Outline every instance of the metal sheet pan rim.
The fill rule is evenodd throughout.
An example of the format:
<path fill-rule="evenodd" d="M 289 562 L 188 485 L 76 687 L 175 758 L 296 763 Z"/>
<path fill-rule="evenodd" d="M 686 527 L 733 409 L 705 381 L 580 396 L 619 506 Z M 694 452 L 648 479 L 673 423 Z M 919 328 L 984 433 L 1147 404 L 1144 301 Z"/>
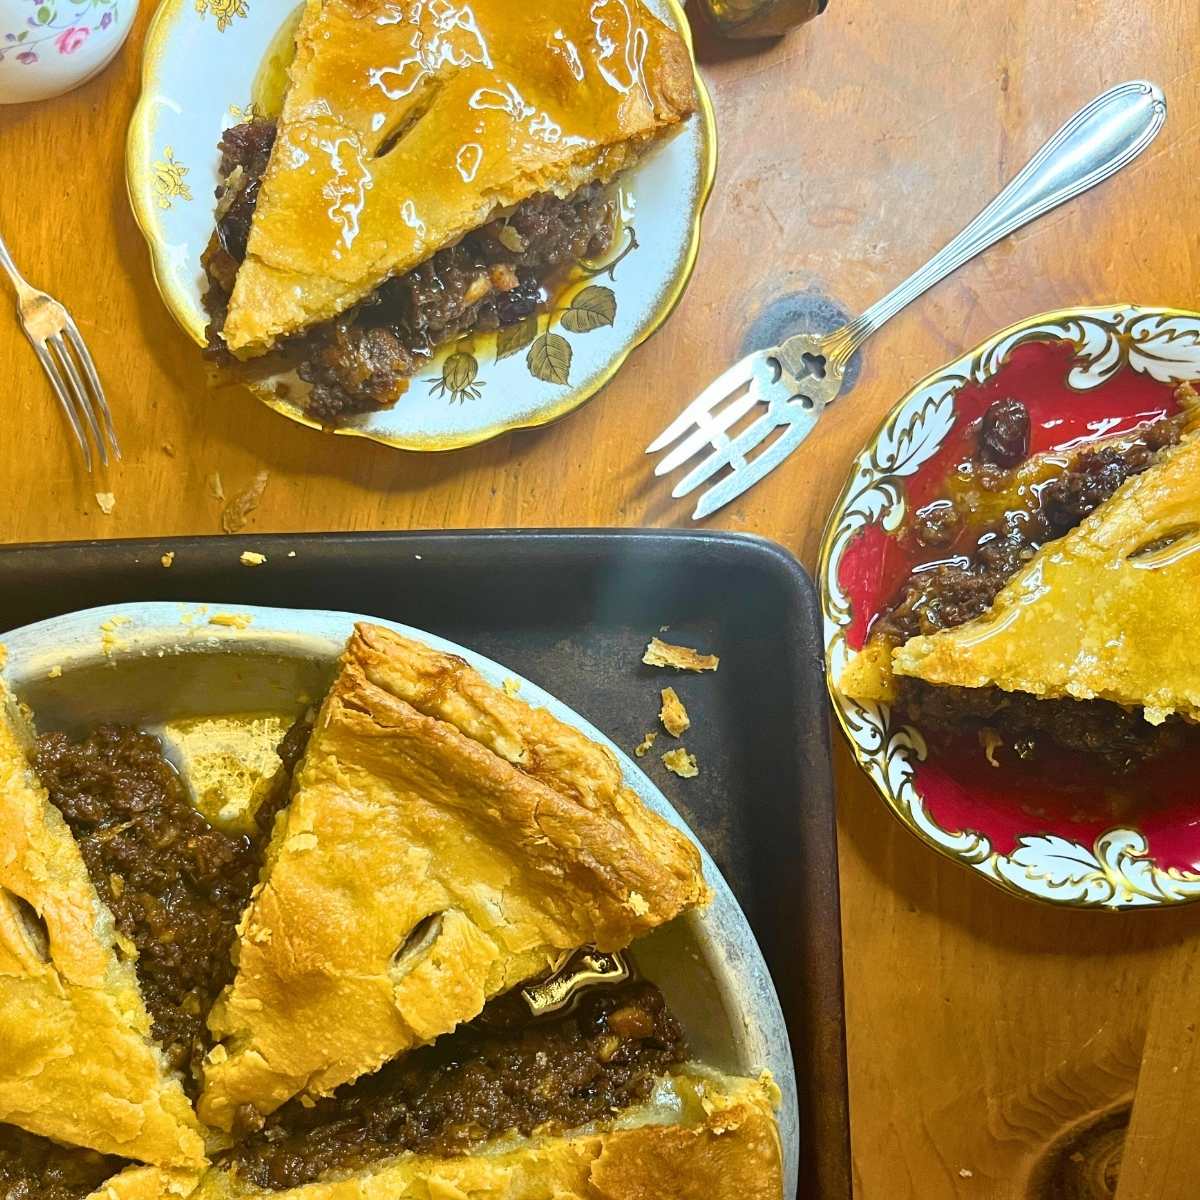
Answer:
<path fill-rule="evenodd" d="M 731 1029 L 747 1071 L 770 1070 L 782 1092 L 778 1121 L 784 1148 L 785 1196 L 795 1195 L 799 1177 L 799 1120 L 797 1086 L 790 1043 L 778 995 L 759 946 L 742 911 L 714 861 L 663 794 L 624 751 L 587 720 L 532 681 L 469 648 L 425 631 L 386 619 L 334 611 L 258 607 L 205 599 L 190 602 L 166 601 L 124 603 L 83 610 L 44 620 L 0 635 L 8 654 L 2 672 L 17 696 L 34 680 L 43 678 L 52 666 L 66 678 L 83 667 L 135 657 L 216 653 L 273 655 L 334 662 L 357 621 L 371 621 L 465 659 L 497 687 L 506 679 L 517 680 L 522 699 L 542 707 L 614 751 L 626 781 L 647 806 L 693 838 L 700 849 L 704 872 L 716 896 L 708 910 L 685 917 L 720 986 L 727 1013 L 740 1015 L 742 1030 Z M 209 624 L 207 619 L 216 613 L 250 618 L 246 627 Z"/>

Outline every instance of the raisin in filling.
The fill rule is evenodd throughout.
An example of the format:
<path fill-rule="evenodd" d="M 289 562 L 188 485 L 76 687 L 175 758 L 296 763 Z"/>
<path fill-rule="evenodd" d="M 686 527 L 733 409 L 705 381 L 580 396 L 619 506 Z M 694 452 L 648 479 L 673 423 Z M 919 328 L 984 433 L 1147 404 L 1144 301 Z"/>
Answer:
<path fill-rule="evenodd" d="M 1010 579 L 1046 543 L 1063 536 L 1108 499 L 1129 479 L 1151 467 L 1162 449 L 1179 443 L 1180 421 L 1162 417 L 1139 428 L 1127 438 L 1077 453 L 1062 472 L 1032 491 L 1031 503 L 1006 512 L 1001 520 L 979 530 L 972 545 L 962 546 L 964 538 L 970 539 L 969 518 L 950 500 L 938 500 L 914 514 L 906 533 L 921 547 L 934 550 L 954 549 L 954 560 L 914 569 L 902 587 L 896 601 L 877 624 L 871 635 L 896 646 L 912 637 L 958 626 L 984 614 Z M 1105 701 L 1043 700 L 994 688 L 939 688 L 909 679 L 899 679 L 898 707 L 933 739 L 997 731 L 1022 760 L 1034 759 L 1053 746 L 1100 756 L 1115 772 L 1128 773 L 1148 758 L 1179 748 L 1194 733 L 1178 718 L 1154 728 L 1139 713 Z M 974 460 L 965 467 L 975 474 L 983 488 L 1002 488 L 1010 473 L 1028 458 L 1030 421 L 1025 405 L 1008 397 L 993 403 L 979 422 Z"/>
<path fill-rule="evenodd" d="M 265 1119 L 258 1130 L 228 1153 L 226 1159 L 251 1185 L 278 1190 L 312 1182 L 328 1172 L 353 1170 L 404 1150 L 445 1155 L 465 1152 L 482 1141 L 515 1130 L 527 1135 L 539 1127 L 572 1128 L 646 1100 L 660 1075 L 687 1057 L 684 1036 L 657 988 L 643 980 L 587 990 L 571 1014 L 533 1021 L 517 992 L 492 1001 L 474 1022 L 317 1101 L 312 1108 L 295 1099 Z"/>
<path fill-rule="evenodd" d="M 68 1147 L 10 1125 L 0 1124 L 0 1200 L 79 1200 L 90 1195 L 127 1165 L 123 1160 L 83 1148 Z"/>
<path fill-rule="evenodd" d="M 298 375 L 312 386 L 305 408 L 325 424 L 396 403 L 410 377 L 440 345 L 468 333 L 492 331 L 519 322 L 544 308 L 556 277 L 578 260 L 599 257 L 612 245 L 615 211 L 602 186 L 593 182 L 564 199 L 548 193 L 538 194 L 406 273 L 387 280 L 373 294 L 338 317 L 298 334 L 278 348 L 299 365 Z M 207 336 L 211 354 L 230 363 L 220 338 L 237 270 L 244 258 L 258 192 L 275 136 L 275 122 L 259 120 L 231 128 L 222 138 L 217 227 L 202 260 L 209 282 L 205 301 L 211 320 Z"/>

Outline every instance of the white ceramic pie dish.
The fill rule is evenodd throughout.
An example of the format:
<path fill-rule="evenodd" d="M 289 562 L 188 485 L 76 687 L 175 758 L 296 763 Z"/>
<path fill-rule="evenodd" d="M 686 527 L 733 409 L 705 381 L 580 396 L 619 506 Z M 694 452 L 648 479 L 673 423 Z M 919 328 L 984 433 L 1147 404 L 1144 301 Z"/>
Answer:
<path fill-rule="evenodd" d="M 8 654 L 1 673 L 18 698 L 33 710 L 40 728 L 82 732 L 103 721 L 129 722 L 162 734 L 166 725 L 189 718 L 273 714 L 292 718 L 321 696 L 332 679 L 335 663 L 357 620 L 369 620 L 466 659 L 495 686 L 515 679 L 522 699 L 544 708 L 616 752 L 627 782 L 647 806 L 686 832 L 683 820 L 633 761 L 592 725 L 536 685 L 462 646 L 394 622 L 334 612 L 277 609 L 215 604 L 145 603 L 108 606 L 58 617 L 0 635 Z M 725 1072 L 749 1076 L 769 1069 L 783 1093 L 778 1120 L 784 1147 L 785 1195 L 795 1196 L 799 1163 L 797 1090 L 788 1035 L 774 984 L 744 915 L 710 856 L 701 848 L 704 873 L 716 896 L 707 911 L 685 915 L 636 944 L 635 957 L 644 974 L 659 985 L 689 1034 L 695 1057 Z"/>

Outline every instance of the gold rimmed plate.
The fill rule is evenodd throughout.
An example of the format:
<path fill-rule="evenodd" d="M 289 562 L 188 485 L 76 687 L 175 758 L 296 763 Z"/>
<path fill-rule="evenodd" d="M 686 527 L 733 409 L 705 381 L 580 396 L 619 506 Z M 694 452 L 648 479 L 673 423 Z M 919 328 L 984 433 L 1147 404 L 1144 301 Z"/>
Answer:
<path fill-rule="evenodd" d="M 1027 768 L 1010 757 L 992 764 L 976 746 L 967 754 L 929 746 L 922 733 L 888 705 L 854 700 L 841 690 L 838 679 L 912 566 L 896 536 L 909 508 L 937 490 L 986 406 L 999 397 L 1020 397 L 1030 414 L 1032 451 L 1058 451 L 1180 411 L 1178 385 L 1200 381 L 1200 313 L 1118 304 L 1106 307 L 1065 309 L 1031 318 L 1000 332 L 923 380 L 904 396 L 857 458 L 827 526 L 819 570 L 828 684 L 833 708 L 857 760 L 895 816 L 926 844 L 1015 895 L 1061 906 L 1119 912 L 1200 902 L 1200 826 L 1195 819 L 1194 763 L 1188 757 L 1152 759 L 1127 778 L 1118 778 L 1099 760 L 1065 751 Z"/>
<path fill-rule="evenodd" d="M 446 450 L 479 443 L 509 430 L 545 424 L 575 409 L 613 379 L 633 349 L 663 325 L 687 287 L 698 253 L 702 215 L 716 172 L 716 132 L 711 102 L 697 72 L 698 110 L 681 128 L 620 179 L 621 230 L 608 260 L 581 268 L 526 340 L 485 335 L 447 345 L 415 378 L 396 406 L 355 418 L 335 431 L 410 450 Z M 293 0 L 163 0 L 148 30 L 144 52 L 142 94 L 131 121 L 127 150 L 127 181 L 133 210 L 150 248 L 156 284 L 172 316 L 199 346 L 205 341 L 204 278 L 199 260 L 212 232 L 220 134 L 254 113 L 267 116 L 278 102 L 298 11 Z M 252 387 L 262 401 L 291 419 L 318 429 L 319 425 L 277 388 L 279 377 Z M 688 23 L 679 0 L 644 0 L 649 9 L 691 41 Z"/>

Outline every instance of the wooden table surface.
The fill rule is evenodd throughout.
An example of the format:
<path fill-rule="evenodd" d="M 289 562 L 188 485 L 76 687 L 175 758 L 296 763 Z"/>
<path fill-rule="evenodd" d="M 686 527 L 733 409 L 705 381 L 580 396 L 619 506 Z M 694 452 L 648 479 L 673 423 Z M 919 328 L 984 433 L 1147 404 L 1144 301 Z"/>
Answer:
<path fill-rule="evenodd" d="M 130 44 L 109 71 L 77 93 L 46 105 L 0 108 L 0 227 L 27 274 L 73 308 L 106 381 L 127 461 L 102 484 L 83 476 L 35 360 L 8 314 L 0 314 L 3 423 L 0 427 L 0 542 L 220 532 L 220 505 L 206 483 L 215 471 L 231 496 L 266 469 L 270 482 L 246 532 L 499 526 L 687 524 L 688 510 L 651 482 L 640 449 L 697 388 L 737 357 L 753 327 L 772 329 L 812 300 L 857 312 L 927 257 L 979 209 L 1068 114 L 1107 85 L 1141 75 L 1168 93 L 1170 121 L 1152 149 L 1116 179 L 1010 239 L 898 317 L 867 349 L 858 383 L 790 463 L 712 523 L 776 538 L 813 565 L 823 522 L 851 458 L 892 403 L 915 379 L 1007 323 L 1050 307 L 1124 300 L 1188 307 L 1197 303 L 1197 166 L 1200 161 L 1200 9 L 1194 0 L 982 0 L 969 4 L 834 0 L 826 16 L 779 44 L 700 47 L 720 120 L 722 162 L 697 274 L 679 311 L 602 396 L 559 424 L 446 456 L 406 454 L 304 431 L 240 396 L 206 394 L 198 355 L 161 306 L 124 192 L 122 138 L 135 98 L 143 12 Z M 923 847 L 889 816 L 836 738 L 850 1078 L 856 1193 L 865 1200 L 1096 1196 L 1194 1198 L 1200 1191 L 1197 1123 L 1200 909 L 1128 916 L 1059 912 L 1013 900 Z M 98 511 L 96 490 L 116 494 L 112 515 Z"/>

